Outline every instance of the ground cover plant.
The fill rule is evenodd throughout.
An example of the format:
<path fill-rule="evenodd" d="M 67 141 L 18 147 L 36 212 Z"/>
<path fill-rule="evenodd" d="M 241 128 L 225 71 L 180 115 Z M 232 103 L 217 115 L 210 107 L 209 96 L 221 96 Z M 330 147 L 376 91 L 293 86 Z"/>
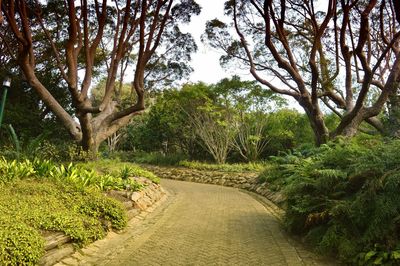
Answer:
<path fill-rule="evenodd" d="M 0 265 L 35 265 L 43 254 L 44 241 L 41 235 L 42 231 L 60 231 L 67 235 L 76 243 L 80 245 L 89 243 L 104 237 L 109 227 L 118 230 L 122 229 L 126 226 L 127 220 L 126 214 L 123 206 L 115 200 L 105 196 L 104 192 L 110 190 L 139 190 L 144 186 L 127 177 L 134 176 L 146 176 L 157 182 L 158 178 L 137 166 L 129 166 L 116 171 L 121 165 L 114 167 L 115 171 L 105 174 L 100 174 L 86 166 L 70 164 L 66 166 L 62 165 L 57 165 L 47 160 L 39 160 L 9 161 L 3 158 L 0 161 Z"/>
<path fill-rule="evenodd" d="M 163 154 L 159 152 L 137 152 L 134 154 L 129 156 L 125 156 L 125 160 L 140 164 L 166 165 L 178 165 L 180 161 L 188 159 L 187 158 L 187 156 L 183 154 L 179 153 L 175 154 Z"/>
<path fill-rule="evenodd" d="M 114 175 L 110 174 L 99 174 L 88 167 L 82 167 L 82 165 L 73 164 L 71 163 L 66 166 L 62 165 L 58 165 L 48 160 L 26 160 L 19 162 L 15 160 L 11 161 L 10 162 L 3 158 L 0 161 L 0 175 L 1 173 L 0 183 L 4 183 L 15 180 L 27 178 L 46 179 L 64 183 L 72 184 L 80 189 L 91 188 L 105 191 L 113 189 L 118 190 L 128 189 L 133 191 L 141 188 L 141 185 L 133 180 L 127 178 L 123 179 L 116 172 Z"/>
<path fill-rule="evenodd" d="M 293 152 L 283 156 L 272 158 L 273 167 L 261 174 L 260 178 L 270 183 L 272 189 L 283 191 L 287 198 L 286 206 L 285 225 L 289 232 L 302 236 L 307 241 L 315 246 L 318 251 L 335 255 L 346 263 L 364 265 L 398 265 L 400 261 L 400 193 L 400 175 L 399 168 L 400 156 L 398 152 L 400 148 L 400 141 L 382 141 L 371 138 L 359 138 L 352 141 L 347 141 L 340 139 L 333 143 L 316 148 Z"/>
<path fill-rule="evenodd" d="M 178 165 L 181 166 L 188 168 L 202 170 L 220 171 L 229 172 L 257 172 L 262 170 L 265 166 L 265 164 L 261 163 L 247 163 L 225 164 L 214 164 L 206 163 L 195 161 L 188 161 L 184 160 L 179 162 Z"/>
<path fill-rule="evenodd" d="M 107 160 L 105 159 L 96 161 L 77 164 L 85 169 L 92 169 L 101 175 L 108 175 L 112 176 L 117 177 L 123 180 L 128 180 L 128 177 L 143 177 L 148 179 L 155 183 L 159 183 L 160 179 L 153 173 L 142 168 L 138 165 L 133 163 L 127 162 L 123 162 L 116 160 Z"/>
<path fill-rule="evenodd" d="M 121 230 L 126 226 L 127 220 L 123 206 L 118 202 L 105 196 L 99 191 L 90 190 L 86 189 L 82 190 L 71 184 L 64 184 L 47 180 L 24 179 L 12 181 L 7 184 L 0 185 L 0 265 L 35 265 L 43 254 L 44 241 L 41 235 L 41 230 L 52 231 L 60 231 L 69 236 L 76 244 L 86 244 L 104 237 L 107 229 L 103 224 L 110 223 L 113 229 Z"/>

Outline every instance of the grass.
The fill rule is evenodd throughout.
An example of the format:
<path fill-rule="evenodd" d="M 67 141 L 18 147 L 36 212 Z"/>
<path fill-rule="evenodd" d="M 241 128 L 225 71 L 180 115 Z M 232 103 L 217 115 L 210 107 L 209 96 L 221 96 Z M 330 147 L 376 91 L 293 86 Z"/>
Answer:
<path fill-rule="evenodd" d="M 129 177 L 143 177 L 148 179 L 153 182 L 159 184 L 160 180 L 155 174 L 142 168 L 138 165 L 133 163 L 127 162 L 121 162 L 117 160 L 109 160 L 105 159 L 100 161 L 89 162 L 78 164 L 85 169 L 92 169 L 101 175 L 108 175 L 115 176 L 122 179 L 126 179 Z"/>
<path fill-rule="evenodd" d="M 222 164 L 215 164 L 196 161 L 191 161 L 187 160 L 187 156 L 183 154 L 162 154 L 158 152 L 136 152 L 132 154 L 126 153 L 121 153 L 117 154 L 117 159 L 111 160 L 103 160 L 90 164 L 90 166 L 104 173 L 108 173 L 113 172 L 109 168 L 113 169 L 122 167 L 125 165 L 133 165 L 127 162 L 134 162 L 133 166 L 138 166 L 135 164 L 145 164 L 163 166 L 180 166 L 193 169 L 229 172 L 259 172 L 266 168 L 267 163 L 261 162 L 239 163 L 229 164 L 230 163 Z M 124 161 L 126 163 L 121 163 L 120 161 Z"/>
<path fill-rule="evenodd" d="M 204 170 L 218 171 L 229 172 L 259 172 L 265 168 L 266 167 L 265 163 L 252 163 L 230 164 L 214 164 L 204 163 L 196 161 L 183 161 L 179 162 L 179 166 L 181 166 L 193 169 Z"/>
<path fill-rule="evenodd" d="M 187 156 L 183 154 L 167 154 L 167 155 L 156 152 L 146 153 L 148 152 L 136 152 L 136 153 L 129 157 L 130 158 L 125 158 L 126 160 L 141 164 L 163 165 L 167 166 L 168 165 L 174 166 L 179 164 L 180 161 L 187 159 Z"/>

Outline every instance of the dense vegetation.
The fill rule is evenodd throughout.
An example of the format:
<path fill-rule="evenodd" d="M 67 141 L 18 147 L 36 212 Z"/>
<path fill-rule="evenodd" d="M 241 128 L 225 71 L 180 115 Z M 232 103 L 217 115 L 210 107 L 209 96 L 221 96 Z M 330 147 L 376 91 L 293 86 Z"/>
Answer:
<path fill-rule="evenodd" d="M 287 197 L 286 205 L 285 225 L 290 232 L 303 236 L 305 240 L 314 245 L 319 251 L 336 255 L 342 260 L 350 264 L 369 265 L 398 265 L 400 261 L 400 239 L 399 232 L 400 194 L 399 155 L 400 141 L 385 141 L 375 138 L 360 137 L 351 141 L 339 139 L 334 142 L 313 149 L 297 150 L 286 155 L 273 158 L 273 167 L 261 174 L 260 178 L 270 183 L 272 189 L 282 191 Z"/>
<path fill-rule="evenodd" d="M 51 162 L 37 159 L 33 161 L 26 160 L 19 162 L 15 161 L 8 161 L 3 158 L 0 163 L 0 265 L 35 265 L 44 253 L 43 247 L 44 243 L 42 236 L 42 231 L 57 231 L 62 232 L 71 238 L 76 244 L 83 245 L 104 237 L 109 227 L 119 231 L 126 226 L 127 220 L 125 209 L 120 203 L 104 195 L 107 190 L 138 190 L 144 187 L 128 177 L 135 176 L 147 177 L 156 182 L 159 180 L 153 174 L 133 165 L 125 166 L 119 165 L 119 170 L 100 174 L 93 170 L 93 165 L 77 165 L 69 164 L 68 166 L 58 165 Z M 112 165 L 108 162 L 101 165 Z"/>
<path fill-rule="evenodd" d="M 12 76 L 12 87 L 9 91 L 3 123 L 0 128 L 0 263 L 23 264 L 35 263 L 42 253 L 43 242 L 39 230 L 61 230 L 82 245 L 104 236 L 102 221 L 109 221 L 116 230 L 122 228 L 126 222 L 121 206 L 100 193 L 110 190 L 136 190 L 142 187 L 128 176 L 142 176 L 159 183 L 158 177 L 133 164 L 127 166 L 124 162 L 171 165 L 197 169 L 231 171 L 263 171 L 259 181 L 286 195 L 285 227 L 325 253 L 332 253 L 346 263 L 400 265 L 400 165 L 400 99 L 399 95 L 400 59 L 399 39 L 400 5 L 398 1 L 369 0 L 327 1 L 254 1 L 234 0 L 224 1 L 225 17 L 207 21 L 202 41 L 223 52 L 220 62 L 226 67 L 249 69 L 254 81 L 246 81 L 234 76 L 209 85 L 202 82 L 179 84 L 192 70 L 188 63 L 198 47 L 190 33 L 181 32 L 180 28 L 202 9 L 194 0 L 116 1 L 20 1 L 0 0 L 0 81 Z M 304 113 L 291 108 L 289 97 Z M 128 74 L 134 79 L 127 84 Z"/>
<path fill-rule="evenodd" d="M 75 243 L 86 244 L 105 236 L 107 228 L 106 224 L 110 222 L 114 229 L 121 229 L 125 227 L 127 220 L 123 207 L 116 201 L 106 197 L 99 192 L 87 190 L 77 190 L 75 186 L 68 184 L 56 183 L 46 180 L 25 179 L 14 181 L 10 184 L 0 186 L 1 213 L 0 218 L 1 222 L 0 229 L 0 264 L 5 265 L 19 265 L 23 264 L 34 265 L 44 253 L 44 241 L 41 234 L 42 230 L 55 231 L 60 231 L 71 237 Z"/>
<path fill-rule="evenodd" d="M 205 161 L 214 161 L 219 163 L 230 162 L 245 162 L 261 160 L 266 158 L 270 155 L 275 155 L 280 151 L 293 148 L 304 143 L 313 143 L 313 137 L 305 115 L 291 109 L 285 108 L 285 99 L 263 92 L 261 87 L 253 82 L 241 81 L 237 76 L 230 79 L 224 79 L 217 83 L 208 85 L 203 83 L 187 84 L 179 90 L 174 89 L 166 90 L 155 97 L 154 102 L 148 113 L 136 118 L 125 130 L 119 132 L 121 137 L 117 145 L 120 149 L 153 153 L 153 155 L 137 154 L 138 160 L 142 162 L 160 159 L 156 153 L 167 155 L 165 161 L 170 160 L 172 164 L 185 159 Z"/>

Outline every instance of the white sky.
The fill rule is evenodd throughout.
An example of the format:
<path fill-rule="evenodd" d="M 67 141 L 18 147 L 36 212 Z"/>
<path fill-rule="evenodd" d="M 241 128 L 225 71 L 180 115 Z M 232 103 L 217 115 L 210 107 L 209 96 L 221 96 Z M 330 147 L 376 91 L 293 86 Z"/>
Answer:
<path fill-rule="evenodd" d="M 195 39 L 198 46 L 198 50 L 196 54 L 193 53 L 191 65 L 194 70 L 189 79 L 193 82 L 202 81 L 208 83 L 215 83 L 226 77 L 230 77 L 234 75 L 239 75 L 244 79 L 251 79 L 251 77 L 241 69 L 234 70 L 232 69 L 223 69 L 219 63 L 219 59 L 222 54 L 213 48 L 206 46 L 201 42 L 200 37 L 204 32 L 206 22 L 215 18 L 222 19 L 224 12 L 224 2 L 227 0 L 198 0 L 196 1 L 202 8 L 201 12 L 199 16 L 193 16 L 190 24 L 182 26 L 182 32 L 190 32 Z"/>
<path fill-rule="evenodd" d="M 200 36 L 204 33 L 206 22 L 215 18 L 223 20 L 224 15 L 224 4 L 227 0 L 195 0 L 202 7 L 201 12 L 198 16 L 193 16 L 190 23 L 181 27 L 182 32 L 190 32 L 195 39 L 198 46 L 198 50 L 197 53 L 192 55 L 192 60 L 190 64 L 194 70 L 189 79 L 190 81 L 195 82 L 202 81 L 208 83 L 215 83 L 226 77 L 231 77 L 234 75 L 239 75 L 244 80 L 252 80 L 254 79 L 249 72 L 242 69 L 223 69 L 219 63 L 219 59 L 222 53 L 210 47 L 205 46 L 200 40 Z M 327 3 L 324 1 L 316 1 L 316 8 L 319 9 L 324 10 Z"/>
<path fill-rule="evenodd" d="M 235 69 L 223 69 L 219 63 L 219 59 L 222 53 L 202 43 L 200 39 L 205 30 L 205 25 L 207 21 L 217 18 L 223 21 L 224 13 L 224 4 L 226 0 L 195 0 L 202 8 L 199 16 L 193 16 L 190 23 L 181 27 L 182 32 L 190 32 L 195 39 L 198 46 L 198 52 L 192 55 L 192 60 L 190 64 L 194 70 L 190 76 L 188 81 L 195 82 L 202 81 L 209 84 L 217 82 L 226 77 L 230 78 L 234 75 L 239 75 L 244 80 L 254 80 L 253 76 L 249 73 L 249 70 L 244 70 L 239 68 Z M 297 110 L 303 112 L 303 110 L 291 97 L 285 97 L 288 101 L 289 107 Z"/>

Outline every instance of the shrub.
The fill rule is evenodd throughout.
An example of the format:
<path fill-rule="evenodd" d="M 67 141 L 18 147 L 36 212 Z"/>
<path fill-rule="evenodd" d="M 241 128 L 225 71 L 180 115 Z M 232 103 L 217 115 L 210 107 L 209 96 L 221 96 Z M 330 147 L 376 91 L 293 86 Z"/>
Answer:
<path fill-rule="evenodd" d="M 90 164 L 85 165 L 57 165 L 50 161 L 36 159 L 32 161 L 26 160 L 19 162 L 0 158 L 0 265 L 36 265 L 43 252 L 43 240 L 40 234 L 42 230 L 63 232 L 78 244 L 86 244 L 104 237 L 110 227 L 117 230 L 123 229 L 127 223 L 127 218 L 125 210 L 122 204 L 113 199 L 107 197 L 101 192 L 113 189 L 124 189 L 137 190 L 141 189 L 142 185 L 127 177 L 136 176 L 144 176 L 156 182 L 160 181 L 155 175 L 132 164 L 127 165 L 122 170 L 101 174 L 89 168 Z M 107 162 L 109 166 L 116 165 L 112 162 Z"/>
<path fill-rule="evenodd" d="M 57 165 L 47 160 L 42 160 L 36 159 L 33 161 L 26 160 L 21 162 L 13 161 L 10 162 L 3 158 L 0 161 L 0 183 L 11 182 L 9 181 L 27 178 L 46 179 L 50 179 L 54 181 L 65 182 L 72 184 L 78 189 L 82 190 L 87 187 L 98 189 L 104 191 L 113 189 L 116 190 L 122 190 L 126 189 L 134 191 L 141 189 L 142 185 L 131 179 L 123 179 L 117 175 L 115 176 L 108 174 L 99 174 L 91 169 L 86 169 L 80 165 L 75 165 L 71 163 L 67 166 L 61 165 Z M 148 174 L 150 178 L 157 179 L 154 175 L 143 170 L 142 174 Z M 137 171 L 141 170 L 137 166 Z"/>
<path fill-rule="evenodd" d="M 180 161 L 187 159 L 187 156 L 183 154 L 169 154 L 165 155 L 158 152 L 154 152 L 150 153 L 140 152 L 141 153 L 136 153 L 130 160 L 136 163 L 144 164 L 161 165 L 178 165 Z"/>
<path fill-rule="evenodd" d="M 35 265 L 43 254 L 44 241 L 39 232 L 24 223 L 16 223 L 13 217 L 2 215 L 0 217 L 0 265 Z"/>
<path fill-rule="evenodd" d="M 340 139 L 335 142 L 304 153 L 296 152 L 273 158 L 273 167 L 261 174 L 259 178 L 266 179 L 276 189 L 281 190 L 287 195 L 287 208 L 285 218 L 285 225 L 290 232 L 304 236 L 305 240 L 314 244 L 319 251 L 335 254 L 341 259 L 349 263 L 358 263 L 365 264 L 382 263 L 395 264 L 399 262 L 397 257 L 400 243 L 400 215 L 400 179 L 399 166 L 400 156 L 398 152 L 400 148 L 400 141 L 383 142 L 364 138 L 351 141 Z"/>
<path fill-rule="evenodd" d="M 121 229 L 126 226 L 127 220 L 125 210 L 121 203 L 106 197 L 102 193 L 91 190 L 77 190 L 73 185 L 45 180 L 40 181 L 29 179 L 14 181 L 0 187 L 0 265 L 35 265 L 43 252 L 43 240 L 40 235 L 40 231 L 44 230 L 51 231 L 60 231 L 71 237 L 76 244 L 86 244 L 104 237 L 108 228 L 105 224 L 110 224 L 112 228 Z"/>

